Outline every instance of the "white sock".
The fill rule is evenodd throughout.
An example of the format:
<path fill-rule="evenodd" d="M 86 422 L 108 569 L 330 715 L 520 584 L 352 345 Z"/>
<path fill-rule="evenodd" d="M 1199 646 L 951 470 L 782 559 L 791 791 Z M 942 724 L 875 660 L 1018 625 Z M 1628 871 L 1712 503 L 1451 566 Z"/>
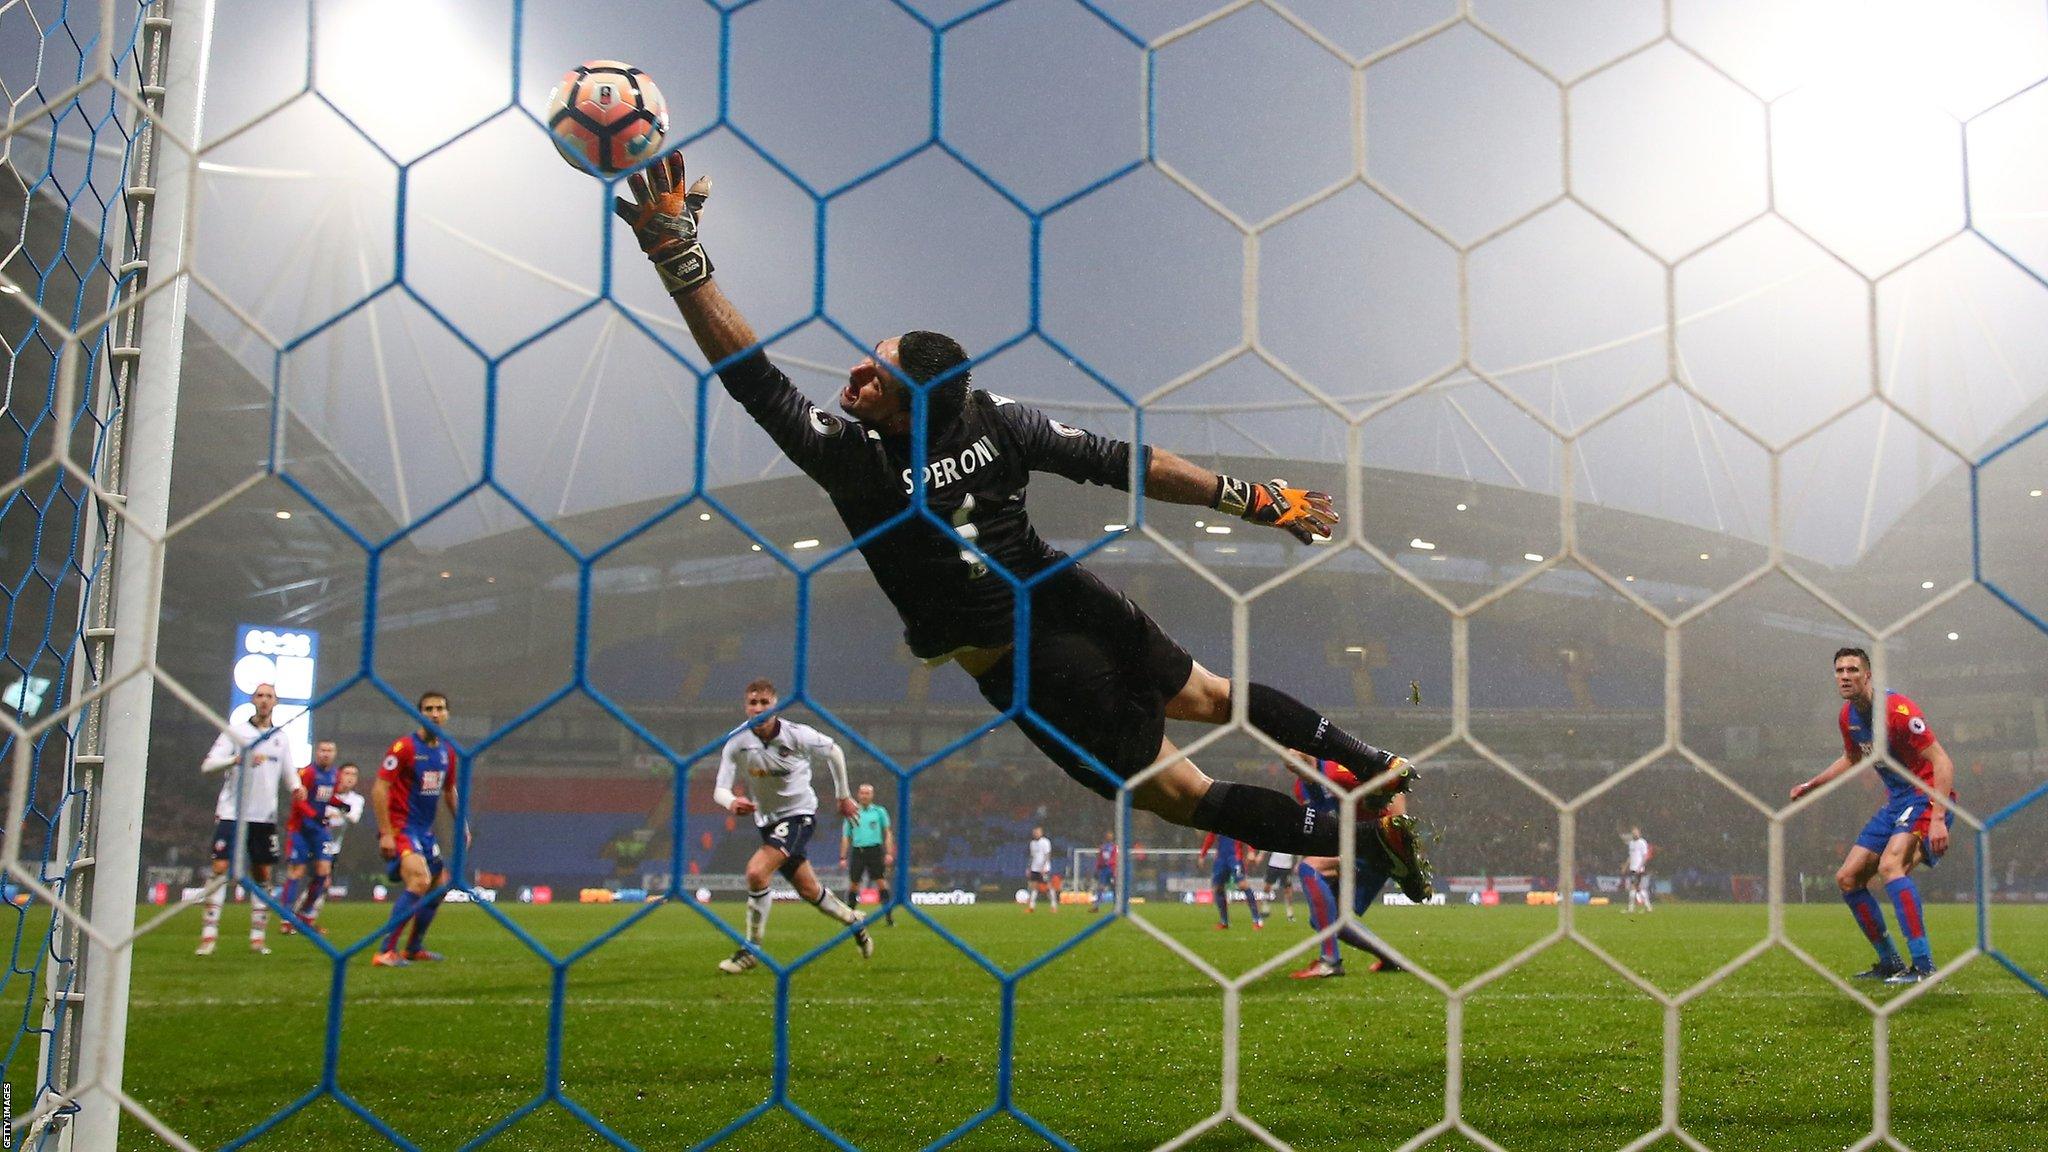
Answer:
<path fill-rule="evenodd" d="M 820 897 L 813 903 L 821 912 L 843 924 L 854 925 L 860 921 L 859 915 L 828 889 L 821 888 Z"/>
<path fill-rule="evenodd" d="M 765 932 L 765 925 L 773 904 L 772 891 L 768 889 L 757 891 L 749 890 L 746 915 L 746 931 L 747 939 L 750 943 L 759 944 Z"/>
<path fill-rule="evenodd" d="M 202 939 L 211 938 L 217 935 L 219 922 L 226 895 L 226 889 L 224 885 L 208 895 L 204 903 L 202 917 Z"/>
<path fill-rule="evenodd" d="M 252 940 L 261 940 L 265 937 L 268 917 L 268 907 L 259 900 L 253 900 L 251 909 L 250 936 Z"/>

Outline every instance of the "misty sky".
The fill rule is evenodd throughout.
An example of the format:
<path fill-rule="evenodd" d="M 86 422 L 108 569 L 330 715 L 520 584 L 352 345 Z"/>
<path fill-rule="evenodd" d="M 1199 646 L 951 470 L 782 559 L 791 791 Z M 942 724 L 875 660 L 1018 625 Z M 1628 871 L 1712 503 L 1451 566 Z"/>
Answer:
<path fill-rule="evenodd" d="M 515 77 L 509 3 L 320 2 L 310 96 L 305 6 L 221 0 L 210 69 L 194 314 L 242 357 L 400 520 L 417 517 L 480 473 L 487 356 L 497 365 L 498 476 L 542 518 L 678 494 L 693 483 L 700 397 L 695 352 L 622 229 L 611 302 L 584 311 L 604 282 L 605 191 L 557 159 L 532 117 L 563 68 L 590 57 L 629 59 L 660 81 L 691 168 L 718 181 L 704 233 L 722 280 L 803 386 L 822 399 L 865 345 L 914 326 L 945 329 L 988 360 L 976 381 L 1074 420 L 1129 436 L 1128 399 L 1147 400 L 1146 439 L 1193 454 L 1343 460 L 1350 415 L 1373 411 L 1359 438 L 1365 464 L 1554 493 L 1569 457 L 1544 420 L 1576 442 L 1577 498 L 1762 540 L 1769 530 L 1764 446 L 1784 446 L 1787 546 L 1833 564 L 1858 557 L 1928 488 L 2001 440 L 2048 390 L 2048 162 L 2047 17 L 2038 4 L 1866 5 L 1855 22 L 1830 3 L 1676 3 L 1672 40 L 1655 0 L 1491 3 L 1359 71 L 1351 65 L 1456 17 L 1449 2 L 1257 4 L 1207 22 L 1185 1 L 1013 0 L 946 28 L 936 70 L 933 30 L 887 0 L 761 0 L 731 14 L 731 64 L 721 87 L 718 9 L 702 3 L 527 3 Z M 787 465 L 714 386 L 705 477 L 714 487 L 783 472 Z M 64 62 L 18 11 L 0 17 L 0 74 L 20 104 L 40 45 L 45 90 Z M 502 505 L 479 501 L 437 521 L 419 540 L 432 548 L 513 526 Z M 405 286 L 395 290 L 397 161 L 406 165 Z M 936 26 L 981 7 L 954 0 L 910 5 Z M 1969 147 L 1976 234 L 1963 230 L 1963 119 Z M 47 149 L 19 137 L 15 165 L 32 178 Z M 1873 380 L 1925 429 L 1870 401 Z M 1033 326 L 1033 213 L 1039 213 L 1039 294 Z M 1668 385 L 1676 373 L 1716 408 Z"/>

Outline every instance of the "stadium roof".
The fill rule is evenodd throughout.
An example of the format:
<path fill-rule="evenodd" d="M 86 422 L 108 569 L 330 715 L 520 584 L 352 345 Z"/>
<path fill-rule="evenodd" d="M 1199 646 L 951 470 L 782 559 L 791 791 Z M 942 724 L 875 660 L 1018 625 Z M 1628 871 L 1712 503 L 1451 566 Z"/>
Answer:
<path fill-rule="evenodd" d="M 1605 188 L 1631 157 L 1598 129 L 1609 106 L 1740 104 L 1733 89 L 1660 46 L 1575 91 L 1574 187 L 1608 216 L 1522 194 L 1556 175 L 1544 83 L 1484 38 L 1460 28 L 1366 72 L 1400 81 L 1368 102 L 1371 174 L 1417 215 L 1362 182 L 1342 187 L 1349 99 L 1345 69 L 1273 14 L 1254 9 L 1172 41 L 1156 53 L 1159 166 L 1141 166 L 1042 216 L 1042 257 L 1034 274 L 1027 216 L 996 185 L 1036 212 L 1132 159 L 1114 144 L 1121 75 L 1135 93 L 1143 54 L 1080 7 L 1008 5 L 948 33 L 947 138 L 979 171 L 935 148 L 908 155 L 929 120 L 928 39 L 903 13 L 851 5 L 799 21 L 743 12 L 735 22 L 731 115 L 753 142 L 718 127 L 690 144 L 692 167 L 721 181 L 705 227 L 724 282 L 804 386 L 821 396 L 868 343 L 914 326 L 950 330 L 980 356 L 979 381 L 1072 421 L 1130 434 L 1129 401 L 1147 397 L 1146 438 L 1193 455 L 1336 463 L 1352 451 L 1343 412 L 1376 410 L 1357 443 L 1367 466 L 1505 488 L 1561 492 L 1567 455 L 1549 428 L 1576 431 L 1642 393 L 1655 393 L 1583 436 L 1570 465 L 1580 501 L 1755 540 L 1767 531 L 1767 452 L 1732 422 L 1779 446 L 1790 550 L 1836 566 L 1852 563 L 1925 491 L 1996 442 L 2048 395 L 2048 289 L 2026 271 L 2025 221 L 1980 208 L 1977 225 L 1888 271 L 1854 212 L 1822 212 L 1832 252 L 1773 214 L 1700 235 L 1730 209 L 1715 190 Z M 259 379 L 285 385 L 287 454 L 327 460 L 309 488 L 341 502 L 368 494 L 396 524 L 415 520 L 482 474 L 484 380 L 496 362 L 496 479 L 543 520 L 661 501 L 701 479 L 714 490 L 790 473 L 732 406 L 714 402 L 700 431 L 693 349 L 622 231 L 610 231 L 612 303 L 597 303 L 609 217 L 606 190 L 562 164 L 524 111 L 501 113 L 440 152 L 431 149 L 508 99 L 539 109 L 562 63 L 623 35 L 665 85 L 679 136 L 716 118 L 717 14 L 692 9 L 647 22 L 628 4 L 576 15 L 528 14 L 516 94 L 503 89 L 506 27 L 437 10 L 414 18 L 448 35 L 382 37 L 343 11 L 321 30 L 321 90 L 355 122 L 303 95 L 303 13 L 260 6 L 219 28 L 208 109 L 209 149 L 198 196 L 200 324 Z M 1427 174 L 1443 135 L 1494 129 L 1436 118 L 1479 97 L 1532 140 L 1490 155 L 1487 181 Z M 1100 119 L 1104 144 L 1006 115 L 1005 69 L 1023 65 L 996 41 L 1060 46 L 1030 58 L 1034 91 L 1064 93 Z M 429 551 L 518 527 L 511 505 L 481 500 L 442 515 L 417 535 Z M 350 70 L 365 47 L 381 71 L 418 52 L 448 97 L 427 109 Z M 1933 94 L 1951 116 L 1982 112 L 2001 61 L 1973 60 L 1970 69 L 1929 72 Z M 1241 55 L 1281 82 L 1220 110 L 1193 77 Z M 1725 139 L 1654 136 L 1643 144 L 1723 157 L 1727 180 L 1763 163 L 1761 129 Z M 1400 41 L 1402 16 L 1316 12 L 1323 31 L 1354 53 Z M 812 58 L 820 37 L 873 69 L 760 86 L 762 61 Z M 1978 192 L 1992 188 L 2008 148 L 1994 134 L 1972 147 Z M 1960 195 L 1960 172 L 1932 164 L 1927 196 Z M 1171 20 L 1133 8 L 1130 32 L 1167 37 Z M 1248 139 L 1247 124 L 1298 123 L 1288 139 Z M 862 99 L 820 103 L 815 85 L 857 85 Z M 407 162 L 406 219 L 397 220 L 395 159 Z M 1756 84 L 1754 64 L 1729 47 L 1724 67 Z M 1819 205 L 1866 193 L 1822 182 Z M 1658 383 L 1684 378 L 1713 409 Z M 1896 408 L 1854 404 L 1878 384 Z M 58 166 L 83 156 L 70 127 Z M 1786 170 L 1780 195 L 1811 192 Z M 401 236 L 408 272 L 392 284 Z M 859 117 L 819 109 L 865 102 Z"/>

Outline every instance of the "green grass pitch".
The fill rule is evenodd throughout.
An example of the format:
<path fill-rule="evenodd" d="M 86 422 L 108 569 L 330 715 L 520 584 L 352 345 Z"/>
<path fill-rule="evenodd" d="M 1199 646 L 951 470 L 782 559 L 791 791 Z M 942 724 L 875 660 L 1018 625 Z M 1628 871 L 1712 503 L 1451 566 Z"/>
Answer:
<path fill-rule="evenodd" d="M 667 905 L 569 968 L 561 1088 L 640 1148 L 688 1148 L 765 1098 L 773 1082 L 774 975 L 764 968 L 735 978 L 714 970 L 730 946 L 690 909 Z M 790 1093 L 797 1103 L 862 1149 L 919 1148 L 942 1137 L 995 1099 L 1001 995 L 998 982 L 905 912 L 865 964 L 847 941 L 790 979 Z M 1016 991 L 1015 1102 L 1080 1149 L 1146 1149 L 1171 1138 L 1219 1109 L 1225 997 L 1215 984 L 1133 923 L 1117 922 L 1022 981 Z M 448 906 L 433 931 L 447 963 L 384 971 L 359 954 L 347 969 L 338 1084 L 423 1149 L 456 1149 L 535 1096 L 543 1084 L 551 969 L 478 907 Z M 202 1148 L 224 1145 L 318 1083 L 332 964 L 304 939 L 274 937 L 275 955 L 253 957 L 242 944 L 246 910 L 230 909 L 219 954 L 194 958 L 195 916 L 182 916 L 137 945 L 125 1087 Z M 1660 1122 L 1664 1020 L 1658 1005 L 1569 939 L 1472 995 L 1464 1014 L 1463 1116 L 1506 1149 L 1619 1149 Z M 1297 1149 L 1394 1148 L 1444 1114 L 1446 1001 L 1415 977 L 1354 972 L 1343 980 L 1290 981 L 1303 953 L 1243 992 L 1240 1110 Z M 1820 1149 L 1850 1146 L 1872 1127 L 1872 1016 L 1783 950 L 1768 952 L 1683 1010 L 1680 1123 L 1714 1149 Z M 1979 958 L 1892 1018 L 1893 1130 L 1916 1151 L 2048 1149 L 2048 1003 L 1988 958 Z M 1688 988 L 1765 935 L 1764 907 L 1666 904 L 1645 918 L 1607 907 L 1576 910 L 1584 935 L 1662 989 Z M 1556 928 L 1555 908 L 1374 908 L 1367 923 L 1454 985 L 1492 969 Z M 1254 934 L 1240 909 L 1226 934 L 1206 907 L 1148 904 L 1139 913 L 1232 976 L 1306 941 L 1306 910 Z M 1020 966 L 1094 921 L 1083 907 L 1027 915 L 1015 906 L 934 909 L 934 917 L 1003 966 Z M 250 1146 L 263 1149 L 369 1149 L 384 1143 L 331 1099 L 321 1099 Z M 1787 934 L 1842 973 L 1867 966 L 1869 953 L 1840 905 L 1787 907 Z M 616 905 L 504 909 L 548 947 L 565 954 L 636 910 Z M 490 1149 L 608 1148 L 566 1111 L 549 1105 L 502 1132 Z M 2048 908 L 1999 907 L 1992 921 L 1998 943 L 2031 972 L 2048 968 Z M 830 1146 L 778 1110 L 734 1135 L 724 1147 L 786 1151 Z M 805 906 L 779 904 L 770 924 L 770 950 L 786 959 L 826 938 L 829 923 Z M 1938 960 L 1953 957 L 1976 938 L 1973 906 L 1929 909 Z M 976 1151 L 1046 1146 L 1016 1121 L 997 1117 L 953 1146 Z M 328 910 L 336 936 L 369 932 L 383 908 L 342 904 Z M 1265 1146 L 1229 1124 L 1190 1143 L 1204 1152 Z M 162 1147 L 133 1120 L 124 1123 L 124 1148 Z M 1474 1147 L 1446 1135 L 1431 1150 Z"/>

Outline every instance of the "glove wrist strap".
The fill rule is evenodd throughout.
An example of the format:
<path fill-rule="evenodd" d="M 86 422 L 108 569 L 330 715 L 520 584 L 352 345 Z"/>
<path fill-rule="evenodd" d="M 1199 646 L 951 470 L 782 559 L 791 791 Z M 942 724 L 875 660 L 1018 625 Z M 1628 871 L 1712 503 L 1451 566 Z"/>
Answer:
<path fill-rule="evenodd" d="M 1254 484 L 1223 474 L 1218 475 L 1218 491 L 1210 506 L 1216 510 L 1240 517 L 1244 516 L 1252 504 Z"/>
<path fill-rule="evenodd" d="M 671 297 L 678 298 L 688 295 L 710 280 L 714 269 L 711 261 L 700 243 L 693 242 L 681 249 L 657 258 L 654 263 L 664 288 Z"/>

